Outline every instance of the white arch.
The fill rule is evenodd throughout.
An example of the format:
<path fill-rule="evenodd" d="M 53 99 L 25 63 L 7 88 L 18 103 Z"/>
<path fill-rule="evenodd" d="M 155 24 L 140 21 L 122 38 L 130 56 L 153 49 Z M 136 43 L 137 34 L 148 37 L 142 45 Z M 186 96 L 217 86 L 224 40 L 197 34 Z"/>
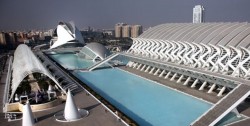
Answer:
<path fill-rule="evenodd" d="M 36 72 L 41 73 L 47 76 L 51 79 L 65 92 L 61 87 L 54 77 L 49 72 L 42 64 L 33 53 L 27 45 L 23 44 L 20 44 L 15 51 L 14 55 L 14 59 L 12 69 L 12 84 L 11 88 L 12 90 L 11 95 L 9 101 L 13 98 L 14 94 L 16 91 L 22 80 L 28 75 Z"/>

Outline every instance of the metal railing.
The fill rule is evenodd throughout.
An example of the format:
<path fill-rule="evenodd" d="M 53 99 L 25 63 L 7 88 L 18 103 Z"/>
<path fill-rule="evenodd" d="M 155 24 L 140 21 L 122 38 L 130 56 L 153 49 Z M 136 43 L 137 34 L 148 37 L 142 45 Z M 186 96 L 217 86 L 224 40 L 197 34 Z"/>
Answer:
<path fill-rule="evenodd" d="M 13 58 L 12 55 L 10 58 L 9 56 L 8 66 L 8 70 L 6 78 L 5 86 L 4 90 L 3 103 L 3 112 L 6 112 L 7 111 L 6 104 L 7 102 L 8 104 L 9 93 L 10 79 L 11 75 L 11 71 Z"/>

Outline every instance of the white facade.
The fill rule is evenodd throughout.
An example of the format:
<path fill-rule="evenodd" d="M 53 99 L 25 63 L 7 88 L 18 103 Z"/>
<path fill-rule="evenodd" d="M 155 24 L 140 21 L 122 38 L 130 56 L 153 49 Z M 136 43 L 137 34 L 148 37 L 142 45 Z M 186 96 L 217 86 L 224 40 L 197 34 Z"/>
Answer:
<path fill-rule="evenodd" d="M 128 51 L 129 53 L 163 61 L 176 63 L 182 65 L 189 66 L 193 68 L 197 68 L 232 76 L 246 79 L 250 79 L 250 23 L 204 23 L 200 24 L 184 23 L 174 24 L 164 24 L 156 26 L 148 30 L 141 35 L 137 38 L 133 38 L 133 44 Z"/>
<path fill-rule="evenodd" d="M 203 6 L 199 5 L 196 5 L 193 9 L 193 23 L 202 23 L 203 22 L 204 14 L 203 15 L 204 10 Z"/>
<path fill-rule="evenodd" d="M 57 39 L 54 43 L 54 41 L 51 42 L 51 46 L 50 49 L 52 49 L 63 45 L 69 43 L 80 43 L 84 44 L 84 41 L 82 36 L 80 32 L 75 26 L 73 22 L 68 23 L 62 22 L 60 22 L 59 25 L 58 25 L 56 30 L 57 34 Z"/>

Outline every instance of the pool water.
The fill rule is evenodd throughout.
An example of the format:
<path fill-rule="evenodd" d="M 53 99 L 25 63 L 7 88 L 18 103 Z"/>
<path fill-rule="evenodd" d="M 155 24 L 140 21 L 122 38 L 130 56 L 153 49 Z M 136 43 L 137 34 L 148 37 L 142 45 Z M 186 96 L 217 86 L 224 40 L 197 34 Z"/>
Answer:
<path fill-rule="evenodd" d="M 93 65 L 95 63 L 91 60 L 89 60 L 78 57 L 77 54 L 69 53 L 71 54 L 58 54 L 48 55 L 52 58 L 58 63 L 65 68 L 70 69 L 84 69 L 89 67 Z"/>
<path fill-rule="evenodd" d="M 212 106 L 212 105 L 205 102 L 166 87 L 145 79 L 118 69 L 104 69 L 100 70 L 96 70 L 91 72 L 81 72 L 79 71 L 72 73 L 77 77 L 84 82 L 93 89 L 119 109 L 124 113 L 135 120 L 139 125 L 146 126 L 152 125 L 157 126 L 167 126 L 165 125 L 174 126 L 184 126 L 188 125 L 201 115 Z"/>
<path fill-rule="evenodd" d="M 167 87 L 146 79 L 137 76 L 131 73 L 126 72 L 122 70 L 114 68 L 116 69 L 104 69 L 96 70 L 89 72 L 76 71 L 72 72 L 75 76 L 81 80 L 116 107 L 128 116 L 134 120 L 140 125 L 145 126 L 185 126 L 189 125 L 210 108 L 212 105 L 208 103 L 185 94 L 171 89 Z M 58 54 L 48 55 L 53 59 L 67 69 L 84 69 L 90 67 L 95 63 L 90 60 L 83 59 L 72 53 L 73 54 Z M 227 124 L 243 118 L 238 118 L 235 114 L 230 113 L 215 125 L 219 126 Z M 122 57 L 118 57 L 118 58 L 126 59 Z M 127 62 L 127 59 L 123 61 L 123 62 Z"/>

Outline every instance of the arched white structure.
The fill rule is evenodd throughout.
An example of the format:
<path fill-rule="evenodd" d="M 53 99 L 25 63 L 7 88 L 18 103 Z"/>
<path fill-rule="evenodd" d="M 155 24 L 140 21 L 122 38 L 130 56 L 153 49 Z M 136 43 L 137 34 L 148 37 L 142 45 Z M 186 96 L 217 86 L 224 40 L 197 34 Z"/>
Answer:
<path fill-rule="evenodd" d="M 57 27 L 56 31 L 57 35 L 57 40 L 54 42 L 52 41 L 50 49 L 56 48 L 65 44 L 70 43 L 80 43 L 84 44 L 84 41 L 82 36 L 80 32 L 75 26 L 73 22 L 65 23 L 67 22 L 60 22 L 58 26 Z"/>
<path fill-rule="evenodd" d="M 37 72 L 37 73 L 41 73 L 47 76 L 53 80 L 59 87 L 61 87 L 54 77 L 48 71 L 37 58 L 26 44 L 22 44 L 18 46 L 14 54 L 14 59 L 12 69 L 12 83 L 11 88 L 12 90 L 11 95 L 9 101 L 13 98 L 14 94 L 21 82 L 27 75 Z"/>
<path fill-rule="evenodd" d="M 211 71 L 242 78 L 249 79 L 250 77 L 250 24 L 245 22 L 243 23 L 204 23 L 200 24 L 184 23 L 180 23 L 162 24 L 151 28 L 145 32 L 137 38 L 133 38 L 133 44 L 127 52 L 137 55 L 145 56 L 149 58 L 172 62 L 196 68 L 200 68 Z"/>
<path fill-rule="evenodd" d="M 109 50 L 106 47 L 99 43 L 90 43 L 86 45 L 80 50 L 81 51 L 77 54 L 80 56 L 84 56 L 87 59 L 91 59 L 95 61 L 97 59 L 104 60 L 105 58 L 106 57 L 110 55 L 111 54 Z"/>

